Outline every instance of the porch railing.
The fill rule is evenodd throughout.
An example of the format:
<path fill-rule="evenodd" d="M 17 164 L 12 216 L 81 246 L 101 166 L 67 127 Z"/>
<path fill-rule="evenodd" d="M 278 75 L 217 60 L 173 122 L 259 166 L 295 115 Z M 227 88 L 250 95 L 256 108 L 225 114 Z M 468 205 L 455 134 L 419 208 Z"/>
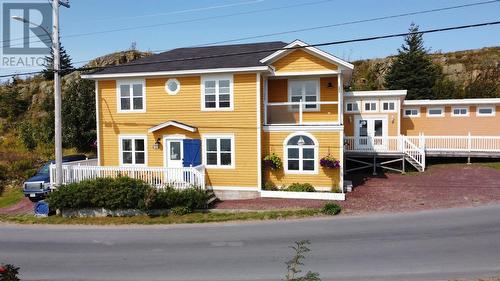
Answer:
<path fill-rule="evenodd" d="M 132 167 L 104 166 L 76 165 L 72 162 L 63 165 L 63 184 L 68 184 L 85 180 L 106 177 L 115 178 L 121 176 L 126 176 L 131 178 L 143 180 L 149 184 L 158 188 L 169 186 L 180 189 L 186 188 L 194 186 L 205 188 L 205 170 L 203 165 L 191 167 L 172 168 L 154 167 Z M 54 188 L 56 171 L 54 163 L 50 167 L 50 176 L 51 186 Z"/>
<path fill-rule="evenodd" d="M 310 102 L 300 101 L 298 102 L 272 102 L 266 104 L 265 119 L 267 125 L 296 125 L 319 124 L 339 124 L 339 117 L 338 102 L 334 101 L 328 101 Z"/>

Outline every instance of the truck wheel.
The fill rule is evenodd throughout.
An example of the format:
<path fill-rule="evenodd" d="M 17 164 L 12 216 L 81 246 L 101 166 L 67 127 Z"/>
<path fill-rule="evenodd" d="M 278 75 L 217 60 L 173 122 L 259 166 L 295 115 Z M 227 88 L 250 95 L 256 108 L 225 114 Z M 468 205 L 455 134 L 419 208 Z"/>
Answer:
<path fill-rule="evenodd" d="M 30 201 L 35 203 L 41 200 L 43 198 L 37 197 L 28 197 Z"/>

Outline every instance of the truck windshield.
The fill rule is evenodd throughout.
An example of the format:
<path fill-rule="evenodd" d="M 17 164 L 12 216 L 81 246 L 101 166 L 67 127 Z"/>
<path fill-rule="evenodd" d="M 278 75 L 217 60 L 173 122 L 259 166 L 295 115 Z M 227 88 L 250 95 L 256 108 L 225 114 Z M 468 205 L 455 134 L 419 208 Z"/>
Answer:
<path fill-rule="evenodd" d="M 43 167 L 38 170 L 38 173 L 41 174 L 48 174 L 49 172 L 49 170 L 50 164 L 45 164 Z"/>

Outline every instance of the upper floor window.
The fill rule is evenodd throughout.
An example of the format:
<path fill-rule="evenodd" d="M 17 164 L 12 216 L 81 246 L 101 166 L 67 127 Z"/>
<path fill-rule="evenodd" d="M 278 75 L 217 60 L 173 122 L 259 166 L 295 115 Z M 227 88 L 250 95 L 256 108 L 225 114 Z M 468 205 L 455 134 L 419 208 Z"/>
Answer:
<path fill-rule="evenodd" d="M 289 102 L 305 102 L 303 109 L 305 111 L 318 111 L 320 106 L 316 103 L 320 100 L 319 87 L 319 80 L 289 80 L 288 86 Z M 295 109 L 298 106 L 294 106 Z"/>
<path fill-rule="evenodd" d="M 145 112 L 145 96 L 144 81 L 124 81 L 122 82 L 118 82 L 118 112 Z"/>
<path fill-rule="evenodd" d="M 367 112 L 372 112 L 377 111 L 377 102 L 371 101 L 365 101 L 364 104 L 364 111 Z"/>
<path fill-rule="evenodd" d="M 469 109 L 466 107 L 454 107 L 452 110 L 452 116 L 460 117 L 461 116 L 469 116 Z"/>
<path fill-rule="evenodd" d="M 481 107 L 477 107 L 477 111 L 476 115 L 481 117 L 486 116 L 495 116 L 495 108 L 491 106 L 486 106 L 488 107 L 483 106 Z"/>
<path fill-rule="evenodd" d="M 202 78 L 202 110 L 233 110 L 233 79 L 232 75 L 228 76 L 206 76 Z"/>
<path fill-rule="evenodd" d="M 313 139 L 309 136 L 300 134 L 293 136 L 286 141 L 285 146 L 285 171 L 289 173 L 315 173 L 317 170 L 317 145 Z"/>
<path fill-rule="evenodd" d="M 420 112 L 418 108 L 406 108 L 408 109 L 404 109 L 404 117 L 418 117 L 420 114 Z"/>
<path fill-rule="evenodd" d="M 442 117 L 444 116 L 444 112 L 443 108 L 428 108 L 427 111 L 427 116 L 430 117 Z"/>
<path fill-rule="evenodd" d="M 146 165 L 146 136 L 120 136 L 120 145 L 119 143 L 120 151 L 120 165 Z"/>
<path fill-rule="evenodd" d="M 356 102 L 347 102 L 346 105 L 346 112 L 359 112 L 359 104 Z"/>
<path fill-rule="evenodd" d="M 382 104 L 382 111 L 385 112 L 392 112 L 396 111 L 396 102 L 392 101 L 383 101 Z"/>

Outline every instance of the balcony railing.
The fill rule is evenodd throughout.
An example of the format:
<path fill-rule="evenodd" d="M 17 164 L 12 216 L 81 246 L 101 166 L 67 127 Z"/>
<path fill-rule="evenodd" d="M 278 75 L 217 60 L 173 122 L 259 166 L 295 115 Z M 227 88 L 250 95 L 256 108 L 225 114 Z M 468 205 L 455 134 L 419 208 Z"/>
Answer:
<path fill-rule="evenodd" d="M 299 102 L 277 102 L 267 103 L 266 108 L 266 125 L 297 125 L 320 124 L 340 124 L 339 117 L 338 102 L 334 101 L 306 102 L 301 101 Z"/>

